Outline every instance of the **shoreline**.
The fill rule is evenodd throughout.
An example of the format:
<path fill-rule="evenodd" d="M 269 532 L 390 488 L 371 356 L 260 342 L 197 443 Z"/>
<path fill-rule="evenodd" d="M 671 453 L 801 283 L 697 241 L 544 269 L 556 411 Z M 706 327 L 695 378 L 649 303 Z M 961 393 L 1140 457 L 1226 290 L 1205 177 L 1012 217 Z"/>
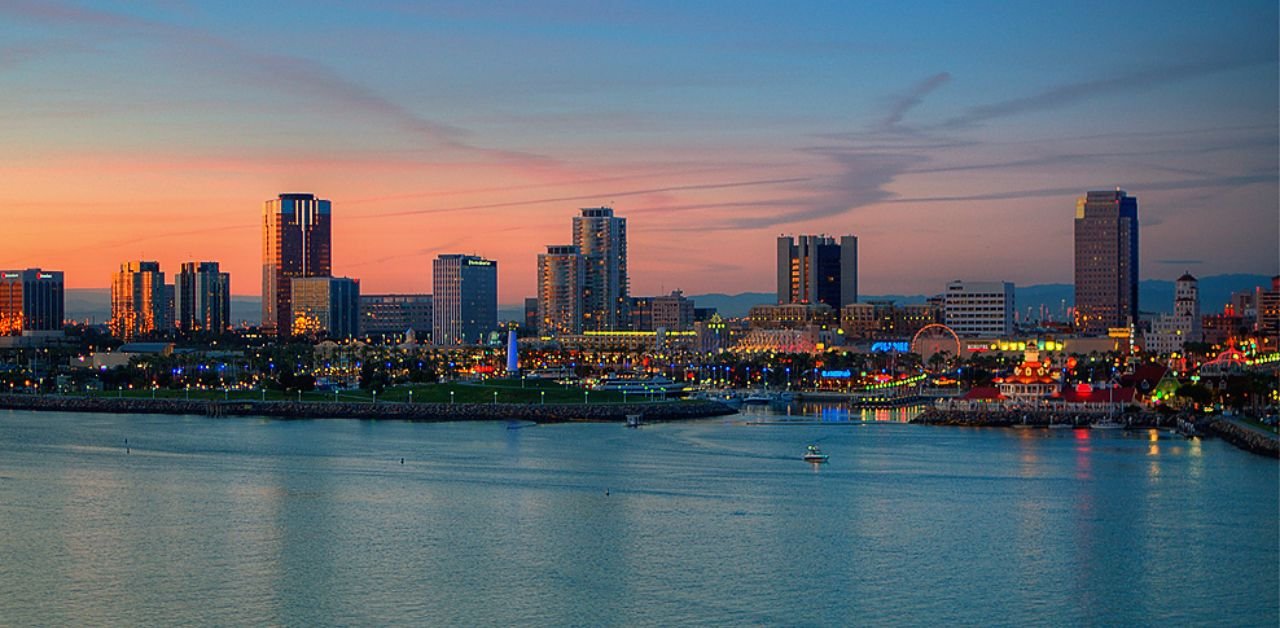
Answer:
<path fill-rule="evenodd" d="M 628 415 L 640 415 L 643 422 L 659 422 L 706 418 L 736 414 L 736 410 L 718 402 L 697 400 L 655 403 L 603 404 L 524 404 L 440 403 L 245 401 L 153 399 L 0 394 L 0 409 L 43 411 L 194 415 L 202 415 L 214 418 L 262 416 L 283 419 L 328 419 L 395 420 L 421 422 L 522 420 L 541 423 L 590 422 L 625 422 Z"/>
<path fill-rule="evenodd" d="M 1151 412 L 1120 413 L 1112 419 L 1124 425 L 1124 429 L 1174 429 L 1186 436 L 1216 436 L 1247 452 L 1280 459 L 1280 439 L 1257 430 L 1249 429 L 1223 417 L 1183 413 L 1167 415 Z M 1051 423 L 1055 425 L 1069 424 L 1076 429 L 1093 429 L 1090 424 L 1097 416 L 1026 410 L 941 410 L 931 406 L 909 421 L 910 424 L 965 427 L 1035 428 L 1047 429 Z"/>

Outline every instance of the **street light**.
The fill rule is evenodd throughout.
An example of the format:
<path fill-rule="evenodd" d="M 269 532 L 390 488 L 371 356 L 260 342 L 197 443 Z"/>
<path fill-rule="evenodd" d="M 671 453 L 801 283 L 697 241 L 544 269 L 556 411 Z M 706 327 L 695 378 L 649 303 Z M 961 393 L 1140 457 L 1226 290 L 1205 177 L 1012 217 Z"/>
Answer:
<path fill-rule="evenodd" d="M 409 390 L 408 393 L 408 401 L 411 405 L 413 402 L 413 390 Z"/>
<path fill-rule="evenodd" d="M 545 391 L 540 391 L 540 397 L 542 406 L 543 405 L 545 405 Z"/>
<path fill-rule="evenodd" d="M 584 404 L 588 404 L 589 391 L 590 390 L 584 390 Z"/>
<path fill-rule="evenodd" d="M 495 390 L 494 392 L 493 390 L 494 405 L 497 405 L 498 393 L 499 392 Z"/>
<path fill-rule="evenodd" d="M 451 390 L 449 393 L 450 395 L 450 404 L 452 405 L 454 402 L 454 391 Z"/>

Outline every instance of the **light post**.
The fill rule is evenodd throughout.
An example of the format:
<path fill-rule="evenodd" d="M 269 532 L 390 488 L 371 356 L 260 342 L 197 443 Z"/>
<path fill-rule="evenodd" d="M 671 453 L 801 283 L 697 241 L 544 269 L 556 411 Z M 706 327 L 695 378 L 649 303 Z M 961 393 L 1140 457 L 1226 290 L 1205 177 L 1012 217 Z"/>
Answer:
<path fill-rule="evenodd" d="M 300 388 L 297 393 L 297 400 L 300 404 L 302 400 L 302 392 Z"/>
<path fill-rule="evenodd" d="M 494 390 L 496 391 L 493 391 L 493 397 L 494 401 L 493 402 L 495 406 L 497 405 L 498 395 L 498 391 Z"/>
<path fill-rule="evenodd" d="M 627 395 L 628 391 L 624 389 L 623 391 L 622 389 L 623 403 L 625 404 L 627 400 Z"/>
<path fill-rule="evenodd" d="M 265 388 L 261 388 L 260 390 L 261 396 L 261 400 L 264 401 L 265 401 Z"/>
<path fill-rule="evenodd" d="M 413 390 L 409 390 L 408 393 L 408 403 L 412 404 L 413 402 Z"/>
<path fill-rule="evenodd" d="M 540 391 L 540 401 L 542 405 L 545 405 L 545 391 Z"/>
<path fill-rule="evenodd" d="M 584 405 L 589 403 L 589 390 L 584 390 Z"/>
<path fill-rule="evenodd" d="M 450 397 L 450 404 L 452 405 L 454 402 L 454 396 L 455 392 L 451 390 L 449 393 Z"/>
<path fill-rule="evenodd" d="M 372 403 L 376 404 L 377 394 L 377 390 L 372 390 Z"/>

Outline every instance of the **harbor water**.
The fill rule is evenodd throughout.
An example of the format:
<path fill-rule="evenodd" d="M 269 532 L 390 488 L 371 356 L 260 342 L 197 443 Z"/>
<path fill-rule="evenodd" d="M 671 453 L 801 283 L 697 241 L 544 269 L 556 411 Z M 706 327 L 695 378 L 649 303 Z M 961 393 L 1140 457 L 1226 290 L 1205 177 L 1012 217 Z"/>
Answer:
<path fill-rule="evenodd" d="M 1154 432 L 948 428 L 901 424 L 911 410 L 860 412 L 834 406 L 747 409 L 742 415 L 629 429 L 617 424 L 440 423 L 145 416 L 0 411 L 0 625 L 834 625 L 937 624 L 1276 625 L 1280 620 L 1278 464 L 1215 440 L 1185 440 Z M 800 459 L 808 444 L 818 444 L 830 462 L 810 465 Z"/>

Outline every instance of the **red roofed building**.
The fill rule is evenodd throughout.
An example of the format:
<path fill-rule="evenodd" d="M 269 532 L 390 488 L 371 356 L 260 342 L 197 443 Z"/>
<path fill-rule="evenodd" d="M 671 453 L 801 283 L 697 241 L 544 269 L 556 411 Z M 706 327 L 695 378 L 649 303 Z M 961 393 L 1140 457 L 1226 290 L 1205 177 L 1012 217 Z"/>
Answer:
<path fill-rule="evenodd" d="M 1038 350 L 1028 349 L 1024 355 L 1024 362 L 1015 368 L 1009 376 L 997 381 L 1001 397 L 1017 401 L 1035 401 L 1050 396 L 1060 388 L 1060 375 L 1048 360 L 1040 361 Z"/>

